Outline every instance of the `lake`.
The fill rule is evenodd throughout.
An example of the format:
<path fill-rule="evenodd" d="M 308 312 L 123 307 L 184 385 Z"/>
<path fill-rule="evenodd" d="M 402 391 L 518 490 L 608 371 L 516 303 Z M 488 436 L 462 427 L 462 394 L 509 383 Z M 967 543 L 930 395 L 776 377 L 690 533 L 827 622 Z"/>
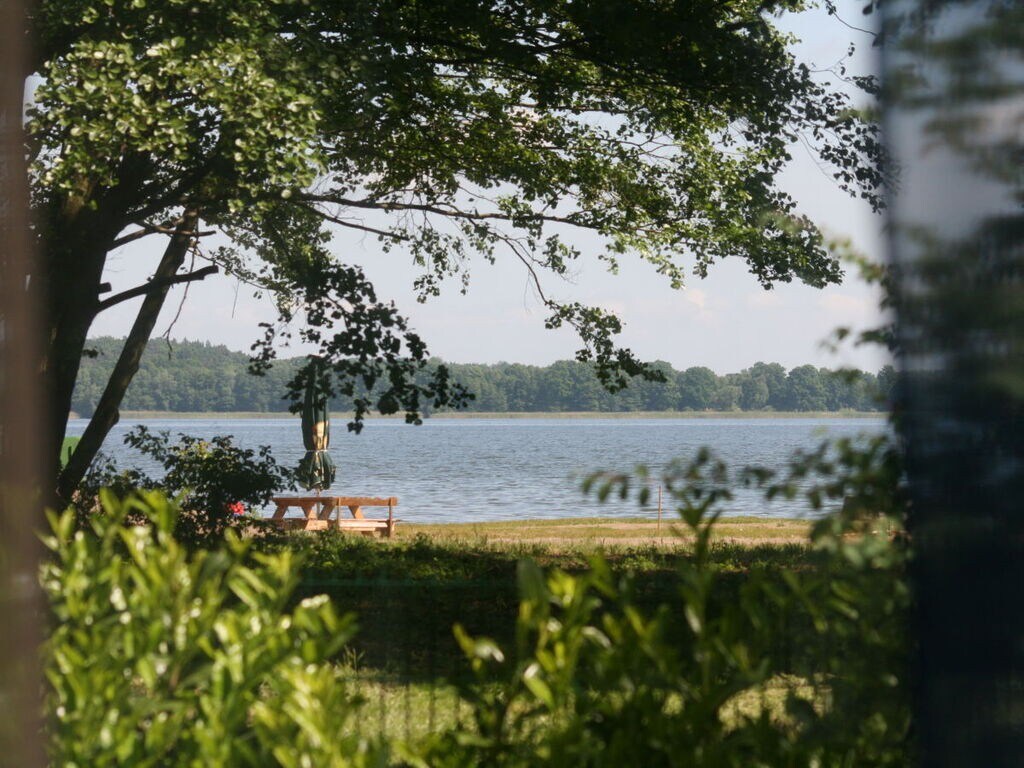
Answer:
<path fill-rule="evenodd" d="M 333 490 L 342 495 L 399 496 L 399 516 L 406 521 L 427 523 L 567 517 L 656 515 L 656 508 L 641 509 L 635 501 L 610 500 L 603 504 L 579 491 L 582 476 L 598 470 L 628 471 L 643 463 L 656 471 L 676 458 L 691 458 L 701 446 L 708 446 L 732 467 L 752 464 L 781 469 L 794 450 L 815 447 L 823 438 L 877 434 L 887 429 L 883 419 L 683 418 L 599 418 L 569 419 L 540 417 L 508 419 L 429 419 L 419 428 L 391 419 L 369 419 L 361 435 L 348 434 L 343 420 L 332 423 L 331 453 L 339 469 Z M 204 437 L 228 434 L 242 447 L 270 446 L 277 462 L 294 467 L 304 453 L 297 419 L 210 419 L 148 419 L 142 422 L 153 429 Z M 811 513 L 807 507 L 795 502 L 766 503 L 757 493 L 740 489 L 726 514 L 792 517 Z M 157 466 L 123 445 L 123 435 L 137 423 L 127 419 L 113 430 L 104 450 L 122 466 L 134 465 L 156 475 Z M 69 423 L 68 435 L 80 435 L 87 422 L 75 419 Z"/>

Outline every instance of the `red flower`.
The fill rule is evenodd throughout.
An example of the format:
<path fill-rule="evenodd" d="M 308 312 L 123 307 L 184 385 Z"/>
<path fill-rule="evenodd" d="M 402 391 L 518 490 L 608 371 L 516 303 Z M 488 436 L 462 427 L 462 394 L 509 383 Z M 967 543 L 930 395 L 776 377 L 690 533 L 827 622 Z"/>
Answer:
<path fill-rule="evenodd" d="M 246 512 L 244 505 L 240 502 L 236 501 L 237 502 L 230 503 L 226 505 L 226 511 L 231 514 L 238 515 L 244 515 Z"/>

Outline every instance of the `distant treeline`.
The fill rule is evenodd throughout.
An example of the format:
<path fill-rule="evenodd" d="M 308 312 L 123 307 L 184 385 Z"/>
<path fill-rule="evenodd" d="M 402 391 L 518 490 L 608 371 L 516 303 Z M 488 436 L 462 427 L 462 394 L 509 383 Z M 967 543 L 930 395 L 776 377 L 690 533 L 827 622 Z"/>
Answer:
<path fill-rule="evenodd" d="M 666 376 L 666 383 L 636 381 L 624 391 L 611 395 L 603 389 L 589 365 L 573 361 L 560 361 L 545 367 L 504 363 L 490 365 L 450 364 L 454 380 L 463 384 L 477 396 L 467 410 L 481 412 L 653 411 L 756 410 L 800 411 L 879 410 L 885 406 L 894 378 L 890 365 L 875 374 L 859 371 L 834 371 L 805 364 L 788 371 L 780 364 L 760 362 L 739 373 L 720 375 L 705 367 L 691 367 L 679 372 L 666 363 L 656 363 Z M 144 354 L 140 368 L 122 404 L 122 409 L 182 412 L 286 412 L 285 385 L 305 358 L 282 359 L 262 378 L 247 373 L 248 355 L 204 342 L 176 342 L 152 341 Z M 83 417 L 91 414 L 119 352 L 122 340 L 106 337 L 89 341 L 97 356 L 84 358 L 72 408 Z M 351 410 L 351 403 L 341 398 L 331 404 L 336 411 Z"/>

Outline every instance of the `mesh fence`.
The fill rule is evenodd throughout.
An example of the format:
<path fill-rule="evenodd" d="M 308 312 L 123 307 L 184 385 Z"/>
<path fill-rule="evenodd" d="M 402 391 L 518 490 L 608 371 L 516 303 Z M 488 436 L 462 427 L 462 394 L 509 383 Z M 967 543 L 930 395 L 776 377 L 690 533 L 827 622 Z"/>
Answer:
<path fill-rule="evenodd" d="M 468 667 L 455 640 L 452 627 L 458 622 L 473 634 L 509 641 L 518 603 L 514 582 L 492 580 L 428 581 L 412 579 L 339 579 L 306 581 L 299 590 L 298 598 L 327 593 L 340 611 L 357 613 L 359 632 L 336 661 L 354 686 L 367 700 L 364 719 L 359 722 L 364 734 L 413 741 L 454 725 L 468 714 L 458 686 L 468 681 Z"/>
<path fill-rule="evenodd" d="M 472 679 L 470 667 L 454 637 L 453 626 L 458 623 L 471 635 L 493 638 L 507 654 L 513 654 L 519 598 L 515 578 L 453 580 L 372 578 L 364 579 L 321 579 L 304 581 L 295 599 L 326 593 L 341 612 L 356 612 L 360 631 L 335 661 L 353 688 L 365 698 L 363 716 L 357 722 L 362 736 L 403 740 L 409 744 L 468 722 L 473 713 L 462 692 Z M 775 672 L 767 685 L 736 700 L 723 711 L 755 715 L 760 709 L 781 714 L 789 692 L 825 707 L 830 697 L 829 677 L 847 650 L 836 638 L 815 631 L 808 613 L 792 608 L 771 613 L 771 666 Z M 661 609 L 670 612 L 669 632 L 677 633 L 682 644 L 686 628 L 677 576 L 669 571 L 634 575 L 631 604 L 649 616 Z M 722 604 L 735 599 L 748 574 L 738 572 L 719 575 L 715 602 Z M 873 701 L 845 703 L 860 708 L 875 706 Z"/>

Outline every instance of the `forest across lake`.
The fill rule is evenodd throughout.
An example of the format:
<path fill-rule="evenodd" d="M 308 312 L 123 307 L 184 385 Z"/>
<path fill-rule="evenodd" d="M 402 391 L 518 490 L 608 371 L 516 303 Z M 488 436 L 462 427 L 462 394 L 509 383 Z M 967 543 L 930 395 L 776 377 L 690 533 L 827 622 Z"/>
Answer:
<path fill-rule="evenodd" d="M 464 385 L 474 396 L 465 411 L 469 413 L 655 412 L 754 411 L 800 412 L 881 411 L 888 400 L 895 374 L 889 365 L 876 373 L 847 369 L 835 370 L 805 365 L 786 370 L 781 364 L 758 362 L 743 371 L 719 375 L 703 365 L 677 370 L 664 361 L 654 364 L 664 374 L 665 382 L 650 382 L 635 378 L 625 390 L 611 394 L 602 387 L 591 365 L 575 361 L 560 361 L 544 367 L 512 363 L 482 364 L 447 364 L 454 382 Z M 262 377 L 249 374 L 249 355 L 205 342 L 155 340 L 149 343 L 138 371 L 121 405 L 122 411 L 220 413 L 229 412 L 284 413 L 290 404 L 284 397 L 289 382 L 306 357 L 282 358 Z M 123 342 L 107 336 L 89 341 L 92 354 L 83 360 L 71 409 L 80 416 L 91 416 Z M 332 411 L 347 412 L 352 409 L 352 398 L 338 397 L 331 402 Z M 436 359 L 422 374 L 425 381 L 442 361 Z"/>

